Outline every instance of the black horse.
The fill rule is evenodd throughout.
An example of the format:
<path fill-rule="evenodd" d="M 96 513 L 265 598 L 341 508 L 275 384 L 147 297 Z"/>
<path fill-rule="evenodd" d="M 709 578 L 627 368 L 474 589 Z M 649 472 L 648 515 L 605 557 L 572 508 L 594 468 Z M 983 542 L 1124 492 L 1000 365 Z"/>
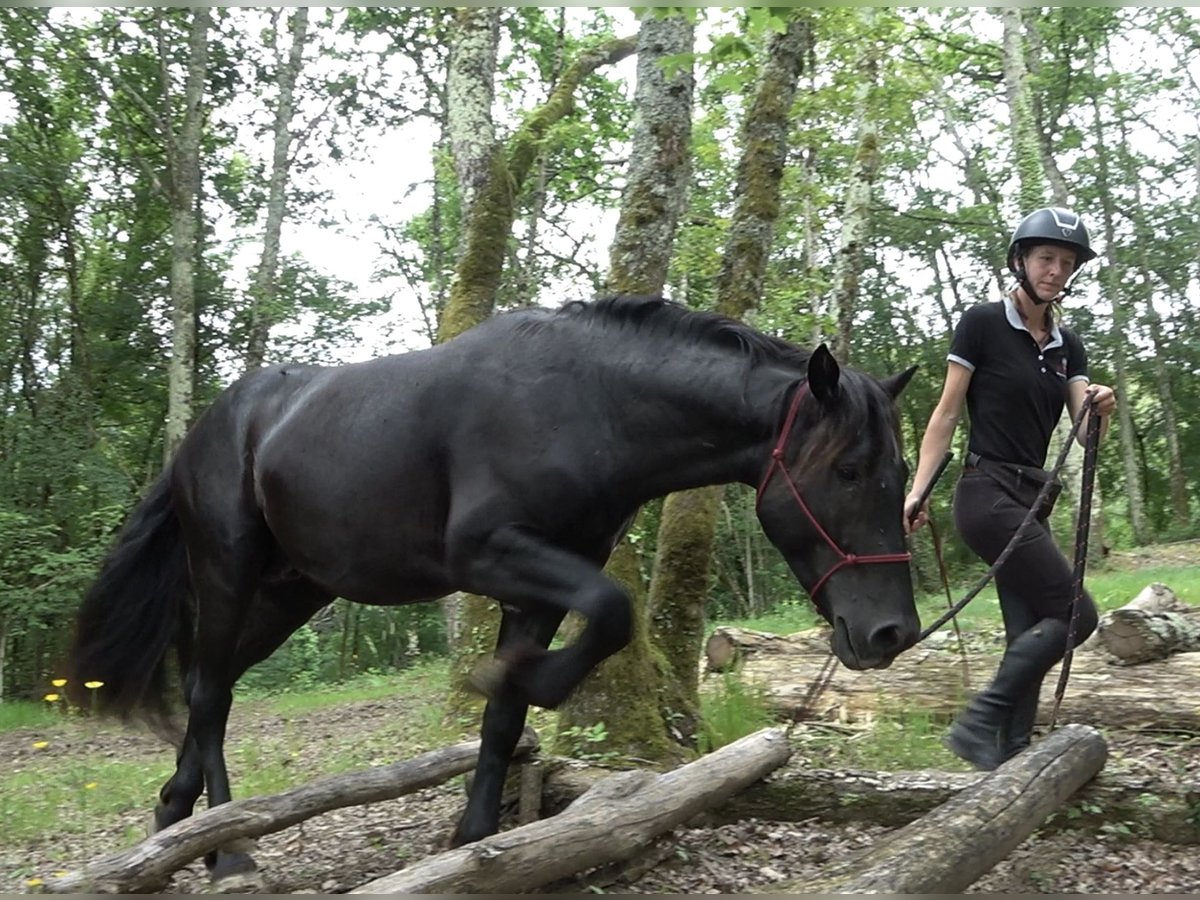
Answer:
<path fill-rule="evenodd" d="M 170 650 L 177 650 L 189 715 L 174 774 L 162 789 L 155 813 L 159 829 L 189 816 L 205 786 L 211 806 L 231 799 L 222 745 L 235 681 L 335 597 L 384 606 L 432 599 L 457 589 L 495 598 L 504 607 L 497 656 L 510 662 L 485 709 L 476 776 L 452 843 L 470 842 L 497 832 L 503 778 L 530 705 L 557 707 L 598 663 L 627 644 L 631 629 L 631 602 L 601 568 L 641 504 L 677 490 L 736 481 L 759 486 L 758 514 L 765 531 L 832 627 L 832 648 L 853 669 L 884 667 L 916 640 L 918 628 L 901 519 L 906 477 L 893 401 L 915 370 L 880 380 L 840 367 L 823 345 L 811 353 L 714 314 L 694 312 L 659 298 L 620 297 L 498 315 L 443 346 L 341 367 L 268 366 L 233 383 L 195 423 L 166 471 L 135 510 L 79 611 L 69 684 L 101 680 L 97 706 L 119 714 L 165 711 Z M 566 612 L 581 612 L 588 624 L 573 646 L 546 650 Z M 254 867 L 248 856 L 226 850 L 210 860 L 215 877 Z"/>

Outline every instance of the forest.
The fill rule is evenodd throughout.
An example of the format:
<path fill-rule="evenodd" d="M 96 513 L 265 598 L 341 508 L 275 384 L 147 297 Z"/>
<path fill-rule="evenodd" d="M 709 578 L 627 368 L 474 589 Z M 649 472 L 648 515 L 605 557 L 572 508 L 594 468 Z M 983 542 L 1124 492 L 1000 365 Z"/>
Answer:
<path fill-rule="evenodd" d="M 1188 7 L 1063 7 L 1035 8 L 553 8 L 549 7 L 33 8 L 0 10 L 0 666 L 0 697 L 40 697 L 71 633 L 73 613 L 123 521 L 207 403 L 244 372 L 278 361 L 331 364 L 445 342 L 493 313 L 617 292 L 661 293 L 693 308 L 718 311 L 806 347 L 826 341 L 840 361 L 879 375 L 921 365 L 901 404 L 909 465 L 941 386 L 950 332 L 968 305 L 998 298 L 1009 282 L 1003 254 L 1020 214 L 1050 204 L 1081 213 L 1101 256 L 1080 274 L 1061 314 L 1085 339 L 1093 381 L 1112 385 L 1122 402 L 1100 456 L 1091 532 L 1093 554 L 1198 536 L 1197 413 L 1200 402 L 1200 17 Z M 734 486 L 673 496 L 645 508 L 611 563 L 637 598 L 643 626 L 623 665 L 647 666 L 632 683 L 682 684 L 656 693 L 674 735 L 695 705 L 694 664 L 706 621 L 805 601 L 755 522 L 752 489 Z M 267 687 L 342 678 L 477 640 L 486 602 L 464 597 L 389 611 L 336 601 L 246 679 Z M 979 572 L 949 526 L 950 476 L 933 496 L 953 576 Z M 937 591 L 937 568 L 927 539 L 913 544 L 918 585 Z M 1053 527 L 1069 542 L 1073 503 L 1060 501 Z M 1071 455 L 1067 500 L 1078 483 L 1079 452 Z M 351 245 L 366 267 L 336 265 Z"/>

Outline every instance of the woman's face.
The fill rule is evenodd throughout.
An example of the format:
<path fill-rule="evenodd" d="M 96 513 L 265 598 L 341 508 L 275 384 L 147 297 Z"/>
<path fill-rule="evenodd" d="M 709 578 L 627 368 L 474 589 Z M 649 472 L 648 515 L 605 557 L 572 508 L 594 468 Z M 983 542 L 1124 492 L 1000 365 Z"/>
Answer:
<path fill-rule="evenodd" d="M 1055 297 L 1061 293 L 1076 265 L 1077 254 L 1075 250 L 1052 244 L 1034 246 L 1024 257 L 1024 262 L 1027 278 L 1041 297 Z"/>

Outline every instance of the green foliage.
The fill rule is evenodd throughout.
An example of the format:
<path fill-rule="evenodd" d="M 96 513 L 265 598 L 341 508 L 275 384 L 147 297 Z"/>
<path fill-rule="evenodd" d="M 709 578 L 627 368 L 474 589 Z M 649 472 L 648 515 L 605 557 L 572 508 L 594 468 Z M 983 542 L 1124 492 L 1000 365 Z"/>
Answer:
<path fill-rule="evenodd" d="M 775 723 L 776 717 L 767 700 L 767 691 L 763 685 L 744 682 L 736 673 L 723 673 L 715 686 L 701 689 L 702 722 L 698 737 L 698 748 L 701 753 L 708 753 Z"/>
<path fill-rule="evenodd" d="M 556 750 L 573 758 L 603 765 L 616 763 L 621 756 L 617 751 L 603 749 L 609 740 L 609 734 L 605 723 L 597 722 L 589 726 L 576 725 L 560 729 L 556 732 L 554 743 Z"/>
<path fill-rule="evenodd" d="M 920 710 L 907 710 L 900 713 L 876 716 L 865 729 L 855 732 L 851 740 L 839 730 L 807 729 L 799 736 L 805 753 L 820 761 L 821 766 L 888 771 L 926 769 L 960 771 L 970 768 L 942 745 L 947 722 Z"/>
<path fill-rule="evenodd" d="M 0 733 L 20 729 L 29 729 L 53 725 L 60 717 L 57 711 L 50 709 L 44 702 L 5 700 L 0 703 Z"/>

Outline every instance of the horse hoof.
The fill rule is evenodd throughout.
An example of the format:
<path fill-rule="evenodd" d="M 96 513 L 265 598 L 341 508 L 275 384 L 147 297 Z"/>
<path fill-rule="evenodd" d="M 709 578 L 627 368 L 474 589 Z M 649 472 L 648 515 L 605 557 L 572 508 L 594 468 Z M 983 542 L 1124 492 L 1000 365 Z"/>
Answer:
<path fill-rule="evenodd" d="M 493 658 L 489 658 L 480 661 L 469 675 L 467 681 L 468 688 L 487 699 L 493 699 L 500 693 L 508 679 L 511 664 L 507 662 Z"/>
<path fill-rule="evenodd" d="M 263 892 L 267 886 L 252 857 L 245 853 L 235 849 L 224 849 L 217 853 L 217 858 L 210 872 L 210 879 L 214 892 L 223 893 L 244 893 Z"/>
<path fill-rule="evenodd" d="M 265 893 L 267 886 L 260 872 L 254 870 L 231 874 L 220 877 L 212 877 L 211 886 L 214 893 L 228 894 L 247 893 Z"/>

